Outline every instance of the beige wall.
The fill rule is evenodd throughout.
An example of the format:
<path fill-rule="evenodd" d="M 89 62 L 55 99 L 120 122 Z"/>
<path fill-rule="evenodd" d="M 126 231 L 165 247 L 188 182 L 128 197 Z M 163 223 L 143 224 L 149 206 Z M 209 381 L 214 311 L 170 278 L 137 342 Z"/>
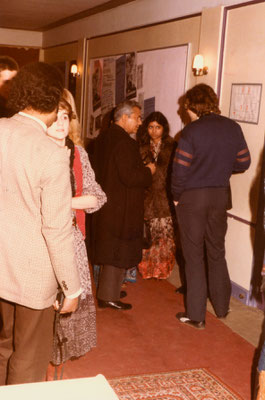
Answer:
<path fill-rule="evenodd" d="M 41 60 L 45 62 L 52 63 L 59 62 L 70 61 L 77 58 L 78 50 L 78 42 L 72 42 L 74 43 L 64 44 L 66 45 L 57 46 L 41 50 Z"/>
<path fill-rule="evenodd" d="M 228 229 L 226 237 L 226 248 L 227 262 L 230 276 L 231 280 L 244 289 L 249 290 L 252 270 L 253 256 L 253 244 L 252 240 L 254 239 L 255 232 L 254 228 L 234 219 L 230 218 L 228 220 Z"/>
<path fill-rule="evenodd" d="M 264 70 L 265 50 L 265 26 L 264 22 L 265 8 L 265 3 L 260 3 L 234 9 L 228 12 L 225 49 L 225 54 L 221 98 L 221 109 L 225 115 L 229 115 L 231 88 L 232 83 L 263 83 L 263 91 L 260 110 L 259 124 L 255 125 L 246 123 L 240 123 L 249 147 L 252 159 L 251 167 L 246 173 L 233 176 L 231 180 L 233 203 L 231 213 L 249 222 L 256 222 L 259 175 L 261 160 L 261 154 L 264 144 L 265 122 L 265 102 L 264 98 L 265 78 Z M 241 222 L 230 221 L 227 242 L 227 258 L 230 271 L 236 282 L 244 288 L 249 289 L 252 270 L 253 254 L 253 228 Z"/>
<path fill-rule="evenodd" d="M 221 40 L 223 17 L 223 7 L 217 7 L 202 10 L 201 28 L 199 48 L 199 53 L 203 55 L 205 64 L 209 70 L 208 74 L 202 77 L 197 78 L 197 84 L 202 82 L 208 84 L 216 90 L 217 89 L 219 66 L 219 58 L 220 52 Z"/>
<path fill-rule="evenodd" d="M 41 48 L 42 46 L 43 34 L 40 32 L 26 31 L 22 30 L 6 29 L 0 28 L 0 45 L 11 46 L 15 46 L 32 47 Z"/>
<path fill-rule="evenodd" d="M 205 9 L 214 8 L 223 5 L 223 6 L 246 2 L 249 0 L 135 0 L 110 10 L 82 19 L 48 31 L 43 33 L 43 47 L 48 47 L 81 39 L 85 37 L 88 38 L 109 34 L 142 26 L 159 23 L 198 13 Z"/>
<path fill-rule="evenodd" d="M 40 60 L 45 62 L 52 63 L 64 62 L 68 61 L 77 60 L 78 69 L 81 75 L 77 77 L 76 86 L 76 104 L 77 110 L 79 117 L 82 113 L 82 107 L 81 103 L 83 78 L 84 52 L 84 40 L 80 40 L 75 42 L 59 46 L 57 46 L 41 50 L 40 55 Z"/>

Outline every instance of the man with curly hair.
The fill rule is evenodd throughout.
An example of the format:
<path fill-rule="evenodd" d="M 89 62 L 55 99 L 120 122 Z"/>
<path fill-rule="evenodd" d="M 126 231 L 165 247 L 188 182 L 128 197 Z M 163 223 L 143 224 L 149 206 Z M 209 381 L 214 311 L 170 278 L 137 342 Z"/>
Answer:
<path fill-rule="evenodd" d="M 176 315 L 180 322 L 198 329 L 203 329 L 205 325 L 205 319 L 207 295 L 207 277 L 209 286 L 209 293 L 217 318 L 225 317 L 229 310 L 229 304 L 231 292 L 231 285 L 225 258 L 225 236 L 227 228 L 227 211 L 229 199 L 229 180 L 233 172 L 244 172 L 250 166 L 250 155 L 240 125 L 230 119 L 220 115 L 217 96 L 212 88 L 205 84 L 199 84 L 188 90 L 185 96 L 185 107 L 192 122 L 183 129 L 174 159 L 172 173 L 172 190 L 179 225 L 182 248 L 185 261 L 185 270 L 187 286 L 186 313 L 181 312 Z M 204 244 L 207 252 L 207 273 L 205 267 L 204 256 Z"/>
<path fill-rule="evenodd" d="M 2 117 L 6 117 L 10 116 L 10 112 L 11 111 L 6 108 L 6 104 L 8 97 L 10 86 L 12 79 L 16 76 L 18 69 L 18 65 L 16 61 L 12 58 L 8 56 L 0 56 L 0 118 Z"/>
<path fill-rule="evenodd" d="M 18 113 L 12 117 L 0 119 L 0 235 L 0 264 L 1 268 L 0 291 L 0 384 L 16 384 L 40 381 L 44 380 L 48 364 L 51 359 L 53 336 L 54 304 L 59 284 L 66 296 L 60 313 L 67 313 L 76 311 L 80 289 L 79 275 L 76 268 L 72 232 L 71 209 L 71 191 L 69 175 L 69 160 L 67 152 L 49 139 L 46 134 L 47 128 L 57 119 L 57 110 L 63 89 L 60 73 L 53 67 L 44 63 L 33 63 L 22 67 L 13 81 L 9 97 L 9 106 Z"/>

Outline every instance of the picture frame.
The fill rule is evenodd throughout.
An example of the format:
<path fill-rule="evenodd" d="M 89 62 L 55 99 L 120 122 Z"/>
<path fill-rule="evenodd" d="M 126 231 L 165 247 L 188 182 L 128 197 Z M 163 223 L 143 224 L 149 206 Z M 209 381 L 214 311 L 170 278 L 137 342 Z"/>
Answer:
<path fill-rule="evenodd" d="M 258 83 L 233 83 L 231 87 L 231 95 L 229 115 L 230 118 L 238 122 L 241 122 L 253 124 L 258 124 L 259 119 L 260 107 L 262 91 L 262 84 Z"/>

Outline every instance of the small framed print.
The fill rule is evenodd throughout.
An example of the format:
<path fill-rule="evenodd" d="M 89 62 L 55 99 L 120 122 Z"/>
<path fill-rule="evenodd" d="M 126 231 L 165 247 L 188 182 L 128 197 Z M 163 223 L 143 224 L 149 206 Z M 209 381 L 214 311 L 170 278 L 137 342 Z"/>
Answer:
<path fill-rule="evenodd" d="M 230 107 L 229 116 L 230 118 L 239 122 L 243 122 L 253 124 L 258 124 L 259 118 L 260 106 L 262 90 L 262 84 L 232 84 L 231 93 Z"/>

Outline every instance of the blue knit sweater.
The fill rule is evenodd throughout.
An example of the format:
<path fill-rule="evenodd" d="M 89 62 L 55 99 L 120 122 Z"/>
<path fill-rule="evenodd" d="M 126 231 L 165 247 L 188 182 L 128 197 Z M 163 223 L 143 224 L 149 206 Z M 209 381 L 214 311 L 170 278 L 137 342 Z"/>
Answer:
<path fill-rule="evenodd" d="M 183 130 L 173 162 L 171 186 L 174 200 L 178 201 L 183 191 L 196 188 L 217 187 L 228 187 L 230 177 L 233 172 L 242 172 L 249 168 L 250 162 L 250 154 L 240 126 L 238 123 L 226 117 L 212 113 L 204 116 L 186 126 Z"/>

